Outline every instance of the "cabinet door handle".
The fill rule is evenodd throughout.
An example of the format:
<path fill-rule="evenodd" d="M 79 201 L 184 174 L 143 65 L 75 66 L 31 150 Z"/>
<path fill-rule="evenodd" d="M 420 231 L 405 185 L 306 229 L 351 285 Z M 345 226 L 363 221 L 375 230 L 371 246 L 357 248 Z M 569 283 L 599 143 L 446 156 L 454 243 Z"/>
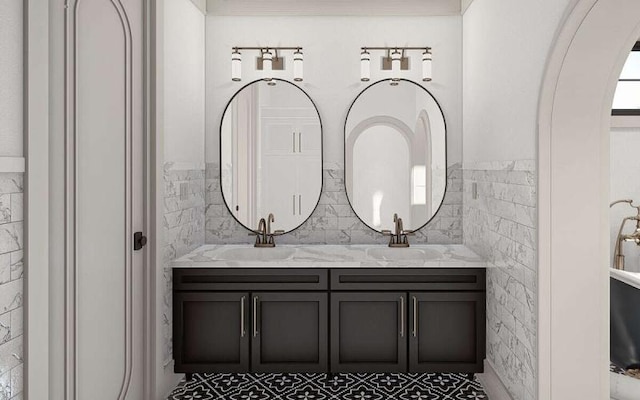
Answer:
<path fill-rule="evenodd" d="M 241 323 L 241 337 L 245 337 L 246 332 L 245 327 L 245 303 L 246 297 L 242 295 L 241 302 L 241 311 L 240 315 Z"/>
<path fill-rule="evenodd" d="M 258 302 L 258 296 L 253 297 L 253 336 L 257 338 L 258 332 L 258 320 L 257 316 Z"/>
<path fill-rule="evenodd" d="M 414 295 L 412 299 L 413 301 L 413 331 L 412 333 L 414 337 L 417 337 L 418 325 L 418 304 L 417 299 Z"/>
<path fill-rule="evenodd" d="M 404 337 L 404 324 L 405 326 L 404 319 L 404 296 L 401 296 L 400 299 L 400 336 L 403 337 Z"/>
<path fill-rule="evenodd" d="M 292 196 L 292 215 L 295 215 L 295 199 L 296 195 L 294 193 Z"/>
<path fill-rule="evenodd" d="M 298 195 L 298 215 L 301 215 L 301 195 Z"/>
<path fill-rule="evenodd" d="M 299 132 L 298 135 L 298 152 L 302 153 L 301 148 L 301 132 Z"/>
<path fill-rule="evenodd" d="M 294 153 L 296 152 L 295 143 L 295 132 L 292 132 L 292 152 Z"/>

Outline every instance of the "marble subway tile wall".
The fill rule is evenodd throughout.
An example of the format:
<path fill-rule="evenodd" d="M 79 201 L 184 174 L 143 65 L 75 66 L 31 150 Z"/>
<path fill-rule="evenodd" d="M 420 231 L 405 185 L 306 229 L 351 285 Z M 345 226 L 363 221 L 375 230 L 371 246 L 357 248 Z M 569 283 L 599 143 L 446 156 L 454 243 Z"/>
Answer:
<path fill-rule="evenodd" d="M 531 160 L 464 164 L 464 243 L 488 261 L 487 278 L 487 359 L 499 376 L 514 400 L 536 400 L 537 353 L 536 342 L 536 301 L 537 269 L 536 250 L 537 246 L 536 227 L 536 181 L 535 162 Z"/>
<path fill-rule="evenodd" d="M 163 310 L 163 320 L 165 344 L 164 357 L 165 365 L 171 362 L 172 356 L 172 271 L 169 265 L 171 261 L 188 253 L 204 244 L 204 226 L 205 204 L 204 200 L 205 174 L 204 165 L 200 165 L 168 162 L 164 167 L 164 249 L 163 270 L 165 286 Z"/>
<path fill-rule="evenodd" d="M 23 175 L 16 173 L 0 173 L 0 399 L 21 399 L 23 390 L 23 260 Z"/>
<path fill-rule="evenodd" d="M 344 184 L 344 169 L 342 165 L 325 164 L 323 170 L 323 188 L 319 203 L 313 214 L 301 227 L 290 233 L 277 238 L 278 244 L 384 244 L 388 242 L 388 238 L 370 229 L 358 219 L 349 205 Z M 459 163 L 448 167 L 448 187 L 442 207 L 430 223 L 410 238 L 410 243 L 451 244 L 462 244 L 462 171 Z M 250 244 L 254 239 L 247 235 L 247 230 L 234 219 L 226 207 L 221 193 L 219 163 L 206 163 L 206 208 L 205 243 L 210 244 Z"/>

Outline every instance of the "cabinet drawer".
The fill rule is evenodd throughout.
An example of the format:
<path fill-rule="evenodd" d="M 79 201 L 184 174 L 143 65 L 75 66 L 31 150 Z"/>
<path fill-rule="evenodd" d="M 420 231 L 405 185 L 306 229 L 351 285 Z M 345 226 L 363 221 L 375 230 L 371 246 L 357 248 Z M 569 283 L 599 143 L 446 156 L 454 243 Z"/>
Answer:
<path fill-rule="evenodd" d="M 332 290 L 391 290 L 412 291 L 416 290 L 443 291 L 485 291 L 485 269 L 432 268 L 426 269 L 413 268 L 359 269 L 332 269 L 330 286 Z"/>
<path fill-rule="evenodd" d="M 328 290 L 328 273 L 326 269 L 314 269 L 258 268 L 250 269 L 228 268 L 213 269 L 197 268 L 173 269 L 173 283 L 175 291 L 206 291 L 210 290 L 221 291 L 251 291 L 258 290 L 262 291 L 277 290 L 289 291 L 294 290 Z"/>

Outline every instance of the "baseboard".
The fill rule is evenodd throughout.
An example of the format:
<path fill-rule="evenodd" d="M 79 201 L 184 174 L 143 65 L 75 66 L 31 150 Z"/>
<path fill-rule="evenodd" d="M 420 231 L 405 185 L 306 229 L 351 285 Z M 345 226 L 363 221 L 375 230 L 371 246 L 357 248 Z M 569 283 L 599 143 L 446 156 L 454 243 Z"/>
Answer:
<path fill-rule="evenodd" d="M 168 398 L 170 394 L 184 377 L 184 374 L 177 374 L 173 372 L 174 368 L 174 361 L 172 360 L 162 368 L 162 382 L 159 382 L 157 388 L 157 394 L 163 394 L 163 396 L 157 400 L 164 400 Z"/>
<path fill-rule="evenodd" d="M 484 373 L 480 374 L 476 374 L 477 379 L 480 381 L 489 399 L 494 400 L 513 400 L 503 383 L 489 362 L 485 358 L 484 363 Z"/>

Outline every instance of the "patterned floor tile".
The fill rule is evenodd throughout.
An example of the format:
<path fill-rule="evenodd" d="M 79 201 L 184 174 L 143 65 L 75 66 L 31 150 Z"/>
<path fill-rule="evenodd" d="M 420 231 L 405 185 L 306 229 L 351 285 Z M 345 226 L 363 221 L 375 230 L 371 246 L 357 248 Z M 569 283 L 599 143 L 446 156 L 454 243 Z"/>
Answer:
<path fill-rule="evenodd" d="M 468 379 L 467 375 L 459 374 L 400 374 L 396 373 L 344 374 L 329 375 L 325 374 L 286 374 L 194 374 L 192 381 L 182 381 L 171 394 L 168 400 L 330 400 L 487 400 L 487 396 L 478 381 Z"/>

